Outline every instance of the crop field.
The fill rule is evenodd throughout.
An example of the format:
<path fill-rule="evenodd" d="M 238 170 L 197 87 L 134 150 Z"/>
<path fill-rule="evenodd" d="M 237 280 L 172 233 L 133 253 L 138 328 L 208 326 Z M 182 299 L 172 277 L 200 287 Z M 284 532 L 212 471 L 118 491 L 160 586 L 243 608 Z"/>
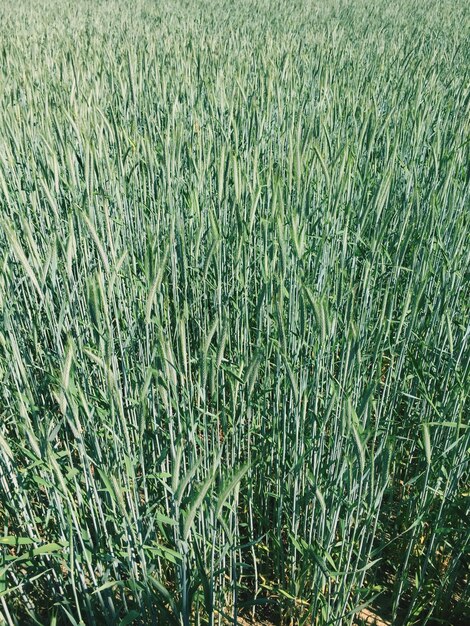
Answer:
<path fill-rule="evenodd" d="M 0 0 L 0 626 L 209 626 L 261 624 L 291 626 L 464 626 L 470 623 L 470 5 L 464 0 L 166 0 Z"/>

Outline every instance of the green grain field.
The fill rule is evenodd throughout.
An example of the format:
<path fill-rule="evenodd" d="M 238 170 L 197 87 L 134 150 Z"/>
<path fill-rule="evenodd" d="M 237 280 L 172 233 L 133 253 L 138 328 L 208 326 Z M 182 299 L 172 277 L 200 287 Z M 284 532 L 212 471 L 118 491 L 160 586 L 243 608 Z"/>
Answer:
<path fill-rule="evenodd" d="M 464 0 L 135 0 L 0 0 L 0 625 L 5 626 L 148 626 L 297 625 L 464 626 L 470 622 L 470 5 Z"/>

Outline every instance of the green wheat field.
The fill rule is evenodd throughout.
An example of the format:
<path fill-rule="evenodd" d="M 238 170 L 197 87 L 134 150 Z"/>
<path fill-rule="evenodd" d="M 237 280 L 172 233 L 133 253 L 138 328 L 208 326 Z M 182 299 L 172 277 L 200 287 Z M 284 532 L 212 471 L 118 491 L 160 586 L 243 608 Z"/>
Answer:
<path fill-rule="evenodd" d="M 464 0 L 135 0 L 0 0 L 0 625 L 5 626 L 210 626 L 259 624 L 293 626 L 464 626 L 470 622 L 470 5 Z"/>

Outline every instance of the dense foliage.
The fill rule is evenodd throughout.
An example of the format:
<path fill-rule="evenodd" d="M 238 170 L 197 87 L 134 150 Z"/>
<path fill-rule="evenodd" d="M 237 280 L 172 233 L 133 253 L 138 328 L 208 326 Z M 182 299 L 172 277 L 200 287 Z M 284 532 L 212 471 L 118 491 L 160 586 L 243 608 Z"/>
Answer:
<path fill-rule="evenodd" d="M 252 619 L 271 623 L 332 625 L 359 623 L 365 607 L 393 624 L 462 623 L 469 619 L 469 532 L 470 182 L 469 5 L 463 0 L 379 1 L 353 0 L 174 0 L 170 1 L 4 0 L 0 1 L 0 617 L 8 625 L 242 624 Z"/>

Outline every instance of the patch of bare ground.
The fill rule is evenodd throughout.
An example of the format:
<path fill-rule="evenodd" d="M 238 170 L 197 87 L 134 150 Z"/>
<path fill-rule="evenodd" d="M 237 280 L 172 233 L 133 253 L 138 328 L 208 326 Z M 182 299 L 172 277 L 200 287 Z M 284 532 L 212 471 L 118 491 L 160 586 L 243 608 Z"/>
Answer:
<path fill-rule="evenodd" d="M 391 621 L 381 617 L 372 610 L 365 608 L 358 615 L 355 622 L 355 626 L 392 626 Z M 280 626 L 276 623 L 268 620 L 260 619 L 251 620 L 240 616 L 237 620 L 237 624 L 240 626 Z M 293 622 L 290 626 L 296 626 Z"/>
<path fill-rule="evenodd" d="M 358 615 L 356 619 L 356 626 L 392 626 L 391 622 L 383 618 L 370 609 L 364 608 Z"/>

